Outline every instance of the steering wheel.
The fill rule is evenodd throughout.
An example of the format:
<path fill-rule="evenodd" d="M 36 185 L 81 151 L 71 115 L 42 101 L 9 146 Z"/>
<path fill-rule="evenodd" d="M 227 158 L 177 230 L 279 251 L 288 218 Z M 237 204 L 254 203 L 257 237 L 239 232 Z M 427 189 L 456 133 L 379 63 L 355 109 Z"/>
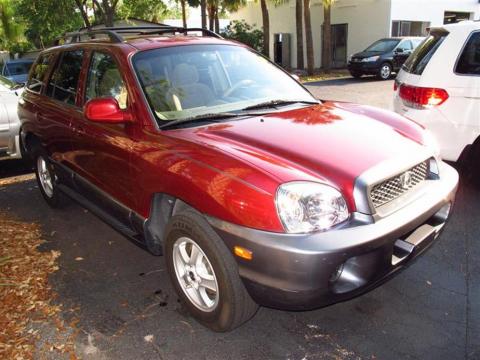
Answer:
<path fill-rule="evenodd" d="M 228 97 L 240 88 L 246 86 L 250 86 L 256 83 L 255 82 L 254 80 L 246 79 L 245 79 L 240 81 L 235 84 L 230 88 L 224 92 L 223 97 Z"/>

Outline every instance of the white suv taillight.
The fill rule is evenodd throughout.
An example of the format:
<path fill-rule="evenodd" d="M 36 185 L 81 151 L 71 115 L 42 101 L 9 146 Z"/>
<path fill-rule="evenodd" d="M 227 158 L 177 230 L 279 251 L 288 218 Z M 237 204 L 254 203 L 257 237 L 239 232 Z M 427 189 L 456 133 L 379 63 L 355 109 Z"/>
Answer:
<path fill-rule="evenodd" d="M 419 109 L 427 109 L 433 107 L 438 106 L 444 103 L 449 97 L 449 96 L 446 90 L 437 88 L 431 88 L 410 86 L 405 84 L 400 85 L 399 95 L 405 105 L 412 108 Z"/>

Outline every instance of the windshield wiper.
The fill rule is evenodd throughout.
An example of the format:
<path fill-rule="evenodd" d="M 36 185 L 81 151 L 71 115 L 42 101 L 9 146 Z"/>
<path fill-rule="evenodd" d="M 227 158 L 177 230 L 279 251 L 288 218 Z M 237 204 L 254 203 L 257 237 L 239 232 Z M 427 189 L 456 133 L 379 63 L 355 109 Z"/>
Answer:
<path fill-rule="evenodd" d="M 245 116 L 245 114 L 232 113 L 226 112 L 220 113 L 211 113 L 194 116 L 181 119 L 168 121 L 166 124 L 159 126 L 160 130 L 165 128 L 170 127 L 181 124 L 192 122 L 219 122 L 227 118 L 239 117 L 240 116 Z"/>
<path fill-rule="evenodd" d="M 292 100 L 283 100 L 279 99 L 277 100 L 273 100 L 246 107 L 241 110 L 251 110 L 269 108 L 274 108 L 278 106 L 284 106 L 298 103 L 315 105 L 313 104 L 319 104 L 319 102 L 315 101 Z"/>

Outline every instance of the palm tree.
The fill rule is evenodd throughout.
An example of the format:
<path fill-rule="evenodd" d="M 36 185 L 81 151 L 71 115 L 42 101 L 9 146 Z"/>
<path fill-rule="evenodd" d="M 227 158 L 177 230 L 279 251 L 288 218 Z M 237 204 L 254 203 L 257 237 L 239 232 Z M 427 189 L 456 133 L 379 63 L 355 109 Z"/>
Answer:
<path fill-rule="evenodd" d="M 324 12 L 324 16 L 322 44 L 322 66 L 324 71 L 328 72 L 331 68 L 332 55 L 331 54 L 332 43 L 331 20 L 331 8 L 335 0 L 322 0 L 322 3 Z"/>
<path fill-rule="evenodd" d="M 297 69 L 302 69 L 304 68 L 303 45 L 303 24 L 302 20 L 303 16 L 302 11 L 302 0 L 296 0 L 296 9 L 295 13 L 296 17 L 296 32 L 297 40 L 296 38 L 297 58 Z"/>
<path fill-rule="evenodd" d="M 269 57 L 270 51 L 270 33 L 269 14 L 266 0 L 260 0 L 261 9 L 262 13 L 263 37 L 263 54 L 268 57 Z"/>
<path fill-rule="evenodd" d="M 201 16 L 201 25 L 203 29 L 206 29 L 207 27 L 206 13 L 207 1 L 205 0 L 200 0 Z"/>
<path fill-rule="evenodd" d="M 314 52 L 313 47 L 312 30 L 311 23 L 310 4 L 310 0 L 304 0 L 303 5 L 305 26 L 305 30 L 307 61 L 307 71 L 309 75 L 312 75 L 314 71 Z"/>

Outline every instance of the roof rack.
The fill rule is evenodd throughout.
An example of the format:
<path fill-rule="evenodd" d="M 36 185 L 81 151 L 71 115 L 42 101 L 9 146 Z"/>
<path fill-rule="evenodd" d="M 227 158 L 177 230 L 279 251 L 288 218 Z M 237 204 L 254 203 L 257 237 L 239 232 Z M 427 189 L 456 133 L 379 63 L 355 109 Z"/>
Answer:
<path fill-rule="evenodd" d="M 125 41 L 124 37 L 120 34 L 136 34 L 141 35 L 168 34 L 182 33 L 186 35 L 189 32 L 201 32 L 203 36 L 208 36 L 222 39 L 223 37 L 216 33 L 210 30 L 202 28 L 188 28 L 165 25 L 164 24 L 156 26 L 119 27 L 108 27 L 97 29 L 81 31 L 66 33 L 62 36 L 56 39 L 54 45 L 60 45 L 62 40 L 66 43 L 77 43 L 82 42 L 82 37 L 87 36 L 91 39 L 95 39 L 95 35 L 107 35 L 112 43 L 121 43 Z"/>

